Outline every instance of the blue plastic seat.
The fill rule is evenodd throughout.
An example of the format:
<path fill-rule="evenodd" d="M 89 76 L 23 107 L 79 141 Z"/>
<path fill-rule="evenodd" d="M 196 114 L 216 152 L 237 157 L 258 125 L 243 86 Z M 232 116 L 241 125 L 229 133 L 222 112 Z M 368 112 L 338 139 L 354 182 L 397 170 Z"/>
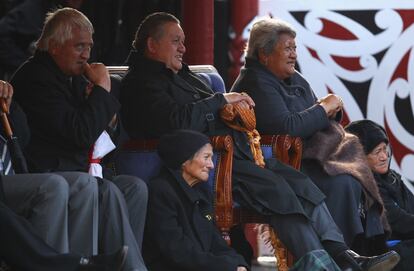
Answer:
<path fill-rule="evenodd" d="M 390 248 L 396 245 L 402 241 L 400 240 L 389 240 L 385 243 L 388 245 L 386 246 Z"/>

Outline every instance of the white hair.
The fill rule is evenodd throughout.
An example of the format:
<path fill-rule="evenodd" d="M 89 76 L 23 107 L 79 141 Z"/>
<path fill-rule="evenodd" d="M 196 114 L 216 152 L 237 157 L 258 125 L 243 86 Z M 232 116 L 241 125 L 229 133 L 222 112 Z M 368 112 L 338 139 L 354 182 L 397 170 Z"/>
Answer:
<path fill-rule="evenodd" d="M 80 12 L 75 9 L 66 7 L 66 8 L 58 9 L 54 11 L 47 14 L 41 36 L 36 43 L 36 49 L 43 51 L 47 51 L 49 47 L 49 43 L 51 40 L 55 42 L 60 45 L 62 45 L 68 40 L 72 38 L 72 32 L 75 27 L 87 31 L 92 34 L 94 30 L 92 24 L 89 20 L 84 14 Z"/>

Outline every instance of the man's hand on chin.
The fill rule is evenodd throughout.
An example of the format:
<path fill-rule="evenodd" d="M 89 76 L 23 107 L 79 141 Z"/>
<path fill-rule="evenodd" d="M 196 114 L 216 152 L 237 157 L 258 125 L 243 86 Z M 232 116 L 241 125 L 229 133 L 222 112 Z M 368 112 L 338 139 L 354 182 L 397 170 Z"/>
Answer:
<path fill-rule="evenodd" d="M 94 85 L 98 85 L 105 89 L 106 91 L 110 92 L 111 85 L 110 78 L 108 71 L 105 65 L 101 63 L 92 63 L 90 64 L 86 63 L 85 66 L 85 75 Z"/>

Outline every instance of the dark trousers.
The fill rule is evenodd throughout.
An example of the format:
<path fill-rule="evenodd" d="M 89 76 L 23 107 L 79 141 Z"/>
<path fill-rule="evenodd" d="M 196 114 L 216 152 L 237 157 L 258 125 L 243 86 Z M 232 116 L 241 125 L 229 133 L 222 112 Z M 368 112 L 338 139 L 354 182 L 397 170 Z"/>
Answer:
<path fill-rule="evenodd" d="M 145 222 L 147 202 L 147 188 L 144 182 L 135 177 L 127 176 L 117 176 L 111 181 L 104 179 L 100 179 L 99 184 L 100 203 L 99 214 L 99 252 L 104 254 L 113 252 L 124 245 L 128 245 L 128 253 L 123 271 L 128 271 L 132 270 L 147 271 L 141 253 L 141 247 Z"/>
<path fill-rule="evenodd" d="M 323 245 L 323 241 L 332 241 L 340 243 L 346 248 L 343 237 L 339 229 L 333 220 L 324 202 L 314 207 L 312 212 L 308 215 L 310 219 L 308 219 L 302 215 L 289 214 L 285 215 L 279 214 L 271 215 L 270 224 L 276 231 L 282 242 L 297 259 L 312 251 L 324 249 Z"/>
<path fill-rule="evenodd" d="M 70 254 L 60 254 L 46 244 L 41 238 L 36 235 L 34 230 L 28 222 L 23 218 L 17 215 L 7 207 L 4 203 L 0 201 L 0 257 L 14 269 L 23 271 L 27 270 L 34 271 L 53 271 L 57 270 L 64 271 L 72 271 L 77 270 L 81 256 Z"/>

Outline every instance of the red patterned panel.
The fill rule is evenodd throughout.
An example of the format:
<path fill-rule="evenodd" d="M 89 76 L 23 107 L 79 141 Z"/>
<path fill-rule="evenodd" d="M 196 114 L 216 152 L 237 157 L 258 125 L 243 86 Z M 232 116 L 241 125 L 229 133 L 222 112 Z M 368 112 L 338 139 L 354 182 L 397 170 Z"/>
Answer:
<path fill-rule="evenodd" d="M 320 59 L 318 54 L 315 50 L 308 47 L 306 47 L 312 56 L 313 57 L 321 62 L 322 62 L 321 59 Z"/>
<path fill-rule="evenodd" d="M 333 60 L 340 66 L 348 70 L 355 71 L 362 70 L 363 68 L 360 64 L 360 58 L 358 57 L 348 57 L 332 56 Z"/>
<path fill-rule="evenodd" d="M 397 10 L 399 9 L 395 10 L 399 13 L 403 21 L 403 28 L 404 30 L 408 28 L 410 25 L 414 23 L 414 15 L 413 17 L 414 10 Z"/>
<path fill-rule="evenodd" d="M 408 79 L 407 74 L 407 70 L 409 58 L 411 51 L 408 51 L 405 55 L 401 60 L 393 75 L 390 81 L 390 85 L 395 79 L 400 78 L 407 80 Z"/>
<path fill-rule="evenodd" d="M 412 151 L 399 141 L 397 137 L 392 133 L 391 129 L 390 129 L 386 119 L 384 121 L 385 125 L 384 125 L 392 147 L 393 151 L 393 155 L 399 167 L 401 167 L 401 162 L 403 158 L 404 157 L 409 154 L 414 154 Z"/>
<path fill-rule="evenodd" d="M 357 37 L 352 33 L 340 25 L 334 22 L 322 18 L 321 20 L 323 24 L 323 29 L 318 33 L 322 36 L 323 36 L 334 39 L 343 40 L 357 40 Z"/>

